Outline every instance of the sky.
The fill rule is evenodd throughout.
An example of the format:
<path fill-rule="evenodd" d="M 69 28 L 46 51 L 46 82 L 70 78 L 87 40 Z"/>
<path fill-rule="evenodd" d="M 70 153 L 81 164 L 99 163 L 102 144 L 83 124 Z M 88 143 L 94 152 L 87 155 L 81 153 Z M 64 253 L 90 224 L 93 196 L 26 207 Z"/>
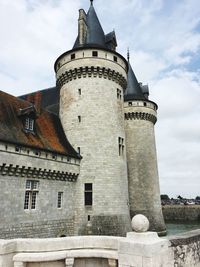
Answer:
<path fill-rule="evenodd" d="M 115 30 L 118 44 L 117 51 L 126 57 L 128 46 L 130 51 L 132 67 L 139 81 L 149 85 L 150 91 L 150 99 L 158 103 L 158 121 L 155 127 L 161 194 L 167 194 L 171 197 L 176 197 L 180 194 L 185 197 L 195 197 L 200 194 L 200 63 L 200 9 L 199 0 L 100 0 L 94 0 L 94 6 L 105 33 Z M 90 4 L 89 0 L 0 0 L 0 90 L 16 96 L 50 87 L 55 85 L 54 62 L 62 53 L 72 48 L 77 35 L 77 29 L 78 9 L 83 8 L 87 11 Z"/>

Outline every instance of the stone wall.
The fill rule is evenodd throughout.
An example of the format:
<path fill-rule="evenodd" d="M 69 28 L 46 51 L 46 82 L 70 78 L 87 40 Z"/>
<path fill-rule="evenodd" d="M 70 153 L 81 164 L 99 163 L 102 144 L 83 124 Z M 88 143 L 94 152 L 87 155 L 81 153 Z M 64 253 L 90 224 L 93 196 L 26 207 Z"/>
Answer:
<path fill-rule="evenodd" d="M 200 205 L 166 205 L 162 207 L 164 218 L 167 221 L 178 221 L 200 221 Z"/>
<path fill-rule="evenodd" d="M 59 173 L 69 170 L 71 165 L 71 171 L 74 170 L 79 171 L 79 166 L 74 164 L 70 164 L 49 160 L 41 159 L 38 157 L 31 157 L 27 155 L 12 153 L 8 152 L 2 152 L 2 156 L 0 159 L 0 171 L 0 186 L 1 190 L 0 199 L 0 238 L 45 237 L 55 237 L 63 235 L 73 235 L 74 205 L 74 191 L 75 181 L 68 181 L 68 177 L 66 180 L 53 174 L 45 177 L 41 175 L 37 175 L 39 169 L 44 168 L 49 172 L 57 169 Z M 36 196 L 36 204 L 35 208 L 31 209 L 32 197 L 29 198 L 29 208 L 24 208 L 26 185 L 27 180 L 36 181 L 38 185 Z M 58 192 L 62 192 L 62 205 L 60 209 L 57 205 L 58 199 Z"/>
<path fill-rule="evenodd" d="M 76 184 L 75 199 L 75 224 L 76 234 L 83 235 L 87 231 L 86 226 L 89 218 L 94 227 L 92 228 L 93 234 L 99 234 L 104 233 L 108 234 L 125 235 L 130 228 L 130 221 L 128 201 L 128 189 L 125 140 L 123 104 L 123 91 L 126 84 L 126 61 L 121 56 L 111 52 L 98 49 L 81 49 L 83 50 L 71 51 L 63 55 L 57 63 L 60 67 L 57 71 L 57 83 L 61 86 L 60 95 L 60 116 L 62 124 L 69 141 L 75 149 L 80 148 L 80 153 L 82 157 L 80 169 L 80 174 Z M 85 205 L 84 200 L 84 183 L 92 183 L 93 205 Z M 123 151 L 119 156 L 119 137 L 123 144 Z M 93 51 L 97 52 L 99 56 L 92 56 Z M 75 59 L 71 60 L 70 53 L 75 55 Z M 113 60 L 115 55 L 117 58 L 117 62 Z"/>
<path fill-rule="evenodd" d="M 154 126 L 157 117 L 156 106 L 153 102 L 147 101 L 139 101 L 128 101 L 124 103 L 125 121 L 125 127 L 127 150 L 128 171 L 129 187 L 130 208 L 131 216 L 132 217 L 137 214 L 143 214 L 150 220 L 150 228 L 152 231 L 156 231 L 162 234 L 166 234 L 166 229 L 163 218 L 160 199 L 159 179 L 158 175 L 157 160 L 155 139 Z"/>
<path fill-rule="evenodd" d="M 181 235 L 175 236 L 170 237 L 171 247 L 173 251 L 174 255 L 174 267 L 190 267 L 195 266 L 199 267 L 200 265 L 200 229 L 196 230 L 185 233 Z"/>
<path fill-rule="evenodd" d="M 29 222 L 17 224 L 14 224 L 11 222 L 5 226 L 1 227 L 0 230 L 0 238 L 3 239 L 24 238 L 40 238 L 53 237 L 68 236 L 72 236 L 74 233 L 74 225 L 73 218 L 66 218 L 65 220 L 57 219 L 59 220 L 54 220 L 48 219 L 50 220 L 38 221 L 36 218 L 36 222 Z"/>
<path fill-rule="evenodd" d="M 134 232 L 127 233 L 127 237 L 89 236 L 69 237 L 45 239 L 28 239 L 0 240 L 0 267 L 81 267 L 85 266 L 100 267 L 161 267 L 200 267 L 200 229 L 182 235 L 170 237 L 170 241 L 166 238 L 159 238 L 155 232 L 136 233 Z"/>

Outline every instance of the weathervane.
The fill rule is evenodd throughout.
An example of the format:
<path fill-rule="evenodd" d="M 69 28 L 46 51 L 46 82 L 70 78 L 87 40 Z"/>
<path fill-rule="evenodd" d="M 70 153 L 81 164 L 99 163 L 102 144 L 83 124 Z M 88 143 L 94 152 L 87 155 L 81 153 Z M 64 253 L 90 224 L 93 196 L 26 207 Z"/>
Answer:
<path fill-rule="evenodd" d="M 129 48 L 128 46 L 127 53 L 127 59 L 129 63 L 130 55 Z"/>

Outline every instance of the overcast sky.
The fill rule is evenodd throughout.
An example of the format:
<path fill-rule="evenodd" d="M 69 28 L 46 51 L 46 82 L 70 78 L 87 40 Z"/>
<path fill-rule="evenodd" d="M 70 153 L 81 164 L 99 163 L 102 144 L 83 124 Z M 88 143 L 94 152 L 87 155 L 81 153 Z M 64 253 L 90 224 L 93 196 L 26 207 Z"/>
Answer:
<path fill-rule="evenodd" d="M 187 197 L 195 197 L 200 194 L 200 73 L 200 7 L 199 0 L 94 0 L 95 8 L 106 34 L 115 28 L 118 44 L 118 52 L 125 56 L 128 46 L 130 50 L 132 66 L 139 81 L 150 86 L 150 99 L 156 102 L 159 106 L 158 115 L 158 121 L 156 125 L 156 136 L 158 159 L 161 193 L 165 193 L 175 197 L 180 194 Z M 15 96 L 50 87 L 55 85 L 55 77 L 53 65 L 57 57 L 62 53 L 72 48 L 74 42 L 77 35 L 77 29 L 78 9 L 83 8 L 87 11 L 89 7 L 89 0 L 0 0 L 0 89 Z"/>

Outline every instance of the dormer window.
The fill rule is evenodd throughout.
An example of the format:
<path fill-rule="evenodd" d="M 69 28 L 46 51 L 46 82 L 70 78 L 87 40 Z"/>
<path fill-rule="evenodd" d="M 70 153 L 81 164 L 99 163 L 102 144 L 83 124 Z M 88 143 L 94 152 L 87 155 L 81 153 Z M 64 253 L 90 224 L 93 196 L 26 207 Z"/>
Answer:
<path fill-rule="evenodd" d="M 20 117 L 23 124 L 23 131 L 27 133 L 30 132 L 33 134 L 35 134 L 35 122 L 37 118 L 37 115 L 35 107 L 32 104 L 31 106 L 24 108 L 20 108 L 18 112 L 18 116 Z"/>
<path fill-rule="evenodd" d="M 34 119 L 29 117 L 26 117 L 25 120 L 25 130 L 32 131 L 34 130 Z"/>

